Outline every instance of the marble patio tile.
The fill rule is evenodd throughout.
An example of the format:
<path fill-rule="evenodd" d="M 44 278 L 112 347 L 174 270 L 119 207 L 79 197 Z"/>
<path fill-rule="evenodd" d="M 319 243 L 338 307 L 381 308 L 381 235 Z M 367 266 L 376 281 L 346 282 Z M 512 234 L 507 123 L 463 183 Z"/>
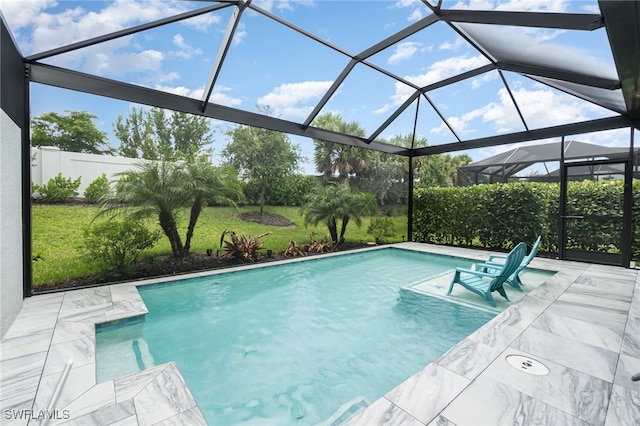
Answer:
<path fill-rule="evenodd" d="M 63 371 L 69 360 L 73 359 L 73 368 L 77 368 L 90 364 L 95 364 L 95 338 L 86 337 L 55 344 L 50 347 L 44 369 L 43 375 L 46 376 Z"/>
<path fill-rule="evenodd" d="M 530 326 L 541 313 L 533 311 L 518 305 L 519 306 L 512 307 L 504 311 L 496 316 L 493 321 L 499 323 L 522 330 L 523 330 Z"/>
<path fill-rule="evenodd" d="M 198 407 L 195 407 L 180 413 L 174 416 L 157 423 L 153 426 L 181 426 L 185 425 L 194 426 L 207 426 L 207 423 L 204 417 Z"/>
<path fill-rule="evenodd" d="M 20 418 L 20 413 L 24 413 L 31 410 L 35 394 L 35 390 L 34 392 L 15 396 L 9 395 L 8 394 L 6 400 L 4 394 L 2 397 L 2 401 L 0 401 L 0 411 L 2 418 L 2 425 L 23 425 L 27 424 L 27 420 L 23 418 Z"/>
<path fill-rule="evenodd" d="M 581 277 L 568 289 L 567 293 L 577 293 L 597 297 L 617 300 L 630 303 L 634 288 L 633 283 L 625 284 L 618 283 L 610 280 L 595 282 L 593 280 L 585 279 Z"/>
<path fill-rule="evenodd" d="M 86 322 L 94 324 L 105 322 L 105 312 L 112 310 L 113 307 L 111 302 L 110 302 L 98 305 L 85 306 L 77 308 L 72 308 L 61 310 L 58 318 L 60 321 L 75 322 Z"/>
<path fill-rule="evenodd" d="M 377 425 L 395 425 L 418 426 L 423 425 L 419 421 L 385 398 L 380 398 L 365 409 L 357 413 L 340 426 Z"/>
<path fill-rule="evenodd" d="M 120 319 L 128 318 L 133 316 L 144 315 L 148 313 L 146 307 L 142 301 L 115 301 L 113 304 L 113 309 L 105 312 L 105 322 L 108 322 Z"/>
<path fill-rule="evenodd" d="M 116 395 L 116 399 L 117 403 L 132 399 L 153 380 L 154 380 L 157 375 L 161 374 L 163 370 L 167 368 L 169 364 L 164 364 L 150 368 L 138 373 L 128 376 L 120 378 L 114 380 L 114 384 Z"/>
<path fill-rule="evenodd" d="M 638 419 L 640 419 L 640 392 L 635 391 L 615 384 L 613 387 L 606 418 L 604 425 L 609 426 L 631 425 L 638 424 Z"/>
<path fill-rule="evenodd" d="M 65 426 L 83 426 L 106 425 L 122 424 L 123 425 L 137 425 L 137 420 L 135 414 L 135 408 L 132 400 L 129 400 L 122 403 L 104 407 L 92 412 L 70 420 L 62 424 Z"/>
<path fill-rule="evenodd" d="M 621 268 L 622 267 L 617 267 L 602 265 L 591 264 L 583 275 L 586 279 L 590 279 L 596 281 L 603 281 L 610 280 L 613 278 L 618 282 L 632 282 L 636 280 L 638 275 L 637 270 Z"/>
<path fill-rule="evenodd" d="M 385 395 L 387 399 L 423 423 L 427 423 L 434 419 L 445 406 L 469 384 L 470 380 L 447 369 L 435 363 L 431 363 L 389 392 Z"/>
<path fill-rule="evenodd" d="M 37 334 L 45 332 L 52 332 L 55 326 L 58 316 L 57 312 L 28 317 L 19 314 L 5 335 L 3 340 L 26 336 L 32 334 Z"/>
<path fill-rule="evenodd" d="M 458 426 L 469 425 L 552 425 L 575 426 L 591 426 L 588 422 L 584 421 L 504 384 L 482 375 L 467 388 L 442 411 L 441 416 Z"/>
<path fill-rule="evenodd" d="M 31 354 L 47 351 L 51 342 L 52 334 L 52 330 L 47 330 L 6 339 L 3 339 L 0 348 L 0 360 L 4 360 L 24 356 Z"/>
<path fill-rule="evenodd" d="M 54 345 L 78 339 L 92 339 L 95 343 L 95 327 L 92 323 L 61 321 L 58 321 L 56 325 L 51 344 Z"/>
<path fill-rule="evenodd" d="M 133 416 L 128 417 L 110 424 L 109 426 L 138 426 L 139 424 L 137 420 L 137 416 L 133 415 Z"/>
<path fill-rule="evenodd" d="M 618 353 L 571 339 L 564 338 L 532 327 L 528 329 L 513 343 L 512 347 L 535 356 L 550 360 L 565 366 L 599 378 L 608 382 L 613 382 L 618 357 Z"/>
<path fill-rule="evenodd" d="M 531 312 L 536 314 L 540 314 L 546 310 L 554 301 L 550 299 L 545 299 L 536 297 L 530 293 L 529 293 L 514 305 L 513 304 L 512 309 L 525 309 Z"/>
<path fill-rule="evenodd" d="M 496 349 L 501 350 L 510 345 L 523 331 L 519 329 L 502 323 L 491 321 L 490 323 L 480 328 L 470 335 L 468 338 Z"/>
<path fill-rule="evenodd" d="M 640 373 L 640 358 L 633 357 L 625 354 L 620 354 L 618 361 L 614 382 L 614 384 L 640 393 L 640 381 L 631 382 L 631 377 Z"/>
<path fill-rule="evenodd" d="M 64 293 L 64 299 L 62 303 L 61 312 L 91 306 L 107 304 L 112 302 L 109 286 L 103 286 L 69 291 Z"/>
<path fill-rule="evenodd" d="M 584 318 L 584 314 L 582 311 L 587 311 L 586 315 L 596 314 L 599 320 L 605 319 L 612 322 L 625 322 L 630 306 L 630 301 L 623 301 L 605 298 L 595 295 L 589 295 L 575 292 L 567 291 L 557 299 L 554 307 L 559 306 L 568 311 L 570 315 L 580 319 Z M 577 310 L 581 311 L 582 315 L 578 314 Z"/>
<path fill-rule="evenodd" d="M 491 324 L 481 328 L 438 358 L 435 362 L 439 365 L 448 369 L 471 380 L 478 376 L 496 357 L 518 337 L 523 330 L 501 323 L 492 321 Z"/>
<path fill-rule="evenodd" d="M 446 368 L 470 380 L 474 379 L 505 349 L 496 349 L 471 339 L 465 339 L 435 360 L 435 363 L 442 367 Z"/>
<path fill-rule="evenodd" d="M 38 295 L 29 297 L 24 299 L 21 314 L 27 317 L 30 317 L 36 315 L 57 313 L 60 309 L 64 295 L 63 293 L 54 293 L 56 294 Z"/>
<path fill-rule="evenodd" d="M 25 394 L 36 393 L 46 358 L 47 352 L 41 352 L 16 358 L 0 361 L 0 387 L 2 394 L 2 398 Z"/>
<path fill-rule="evenodd" d="M 527 296 L 535 298 L 546 301 L 552 301 L 556 299 L 565 292 L 570 283 L 557 283 L 558 280 L 551 277 L 547 282 L 528 292 Z"/>
<path fill-rule="evenodd" d="M 90 364 L 78 367 L 74 367 L 70 370 L 63 388 L 55 407 L 59 409 L 66 406 L 96 385 L 95 370 L 95 364 Z M 62 375 L 62 371 L 46 376 L 42 376 L 35 399 L 34 406 L 34 410 L 45 410 L 49 405 L 55 390 Z"/>
<path fill-rule="evenodd" d="M 138 421 L 140 425 L 152 425 L 176 415 L 197 406 L 197 405 L 187 386 L 173 361 L 143 389 L 133 398 L 136 412 L 138 417 Z"/>
<path fill-rule="evenodd" d="M 612 385 L 611 383 L 566 367 L 546 359 L 513 348 L 509 348 L 486 369 L 484 373 L 487 377 L 517 390 L 544 403 L 555 407 L 571 415 L 595 425 L 604 422 Z M 544 364 L 550 370 L 549 374 L 542 376 L 532 375 L 514 368 L 508 364 L 505 357 L 511 354 L 517 354 L 530 357 Z"/>
<path fill-rule="evenodd" d="M 631 307 L 629 311 L 622 345 L 621 353 L 638 358 L 640 358 L 640 285 L 636 284 L 632 300 Z"/>
<path fill-rule="evenodd" d="M 611 327 L 605 324 L 595 323 L 593 318 L 590 320 L 581 320 L 563 316 L 561 311 L 559 314 L 547 311 L 538 317 L 531 326 L 533 327 L 560 336 L 572 339 L 613 351 L 618 351 L 622 342 L 622 330 L 618 327 Z"/>
<path fill-rule="evenodd" d="M 70 403 L 64 409 L 68 410 L 71 418 L 77 418 L 90 413 L 115 405 L 115 392 L 113 380 L 95 385 Z"/>
<path fill-rule="evenodd" d="M 457 426 L 457 425 L 443 416 L 442 415 L 438 415 L 434 420 L 427 425 L 428 426 Z"/>

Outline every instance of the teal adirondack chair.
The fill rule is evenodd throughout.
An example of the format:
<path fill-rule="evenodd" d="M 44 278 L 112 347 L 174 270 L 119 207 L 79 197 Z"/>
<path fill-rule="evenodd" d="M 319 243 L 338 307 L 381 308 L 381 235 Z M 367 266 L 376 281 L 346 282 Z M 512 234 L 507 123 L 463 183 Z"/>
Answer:
<path fill-rule="evenodd" d="M 450 295 L 455 284 L 459 284 L 471 291 L 483 297 L 490 305 L 496 307 L 495 302 L 492 296 L 492 292 L 496 291 L 508 301 L 509 301 L 503 286 L 506 281 L 516 270 L 523 260 L 526 253 L 526 244 L 521 242 L 508 254 L 503 265 L 502 269 L 494 269 L 494 272 L 486 272 L 461 268 L 456 268 L 454 276 L 452 280 L 447 294 Z"/>
<path fill-rule="evenodd" d="M 521 263 L 516 269 L 514 273 L 510 275 L 507 281 L 511 286 L 521 291 L 522 291 L 521 287 L 523 284 L 518 274 L 526 268 L 536 255 L 541 241 L 541 236 L 538 236 L 537 240 L 535 241 L 529 254 L 523 259 Z M 496 272 L 493 270 L 504 268 L 504 260 L 498 262 L 498 259 L 506 259 L 507 255 L 503 254 L 490 254 L 487 262 L 476 265 L 476 269 L 485 272 Z"/>

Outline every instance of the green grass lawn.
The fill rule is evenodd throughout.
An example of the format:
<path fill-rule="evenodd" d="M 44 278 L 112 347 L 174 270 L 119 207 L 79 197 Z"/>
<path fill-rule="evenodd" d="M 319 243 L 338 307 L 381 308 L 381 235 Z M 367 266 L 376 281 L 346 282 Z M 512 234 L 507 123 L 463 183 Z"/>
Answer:
<path fill-rule="evenodd" d="M 33 284 L 36 286 L 92 274 L 92 266 L 81 256 L 79 248 L 82 243 L 84 229 L 92 222 L 98 207 L 83 206 L 35 205 L 32 209 L 33 255 L 39 258 L 33 264 Z M 192 242 L 191 252 L 205 252 L 207 248 L 218 249 L 221 234 L 225 230 L 230 230 L 240 234 L 257 235 L 267 232 L 271 233 L 262 239 L 265 247 L 277 252 L 287 247 L 292 239 L 301 245 L 308 243 L 310 233 L 315 231 L 317 239 L 328 234 L 326 227 L 304 227 L 299 207 L 277 207 L 267 206 L 264 211 L 281 215 L 297 225 L 293 228 L 283 228 L 261 225 L 256 223 L 243 221 L 237 218 L 238 213 L 259 212 L 258 207 L 246 206 L 241 208 L 223 207 L 208 207 L 204 209 L 198 221 Z M 373 237 L 366 233 L 370 220 L 366 218 L 360 228 L 350 221 L 345 237 L 347 242 L 373 241 Z M 401 241 L 407 230 L 407 216 L 393 217 L 395 228 L 395 237 L 388 240 L 391 242 Z M 168 239 L 163 235 L 153 249 L 146 251 L 146 255 L 170 254 L 171 250 Z M 184 242 L 188 213 L 184 211 L 180 218 L 179 229 Z M 160 229 L 154 221 L 149 221 L 149 229 Z"/>

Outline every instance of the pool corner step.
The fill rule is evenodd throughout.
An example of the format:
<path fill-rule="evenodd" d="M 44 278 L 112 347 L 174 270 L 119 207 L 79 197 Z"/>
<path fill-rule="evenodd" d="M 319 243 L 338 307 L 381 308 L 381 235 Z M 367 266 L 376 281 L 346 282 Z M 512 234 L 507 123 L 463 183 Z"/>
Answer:
<path fill-rule="evenodd" d="M 362 410 L 366 408 L 370 404 L 368 400 L 363 396 L 359 396 L 344 404 L 339 408 L 336 411 L 327 421 L 323 423 L 323 426 L 339 426 L 344 423 L 350 418 Z"/>

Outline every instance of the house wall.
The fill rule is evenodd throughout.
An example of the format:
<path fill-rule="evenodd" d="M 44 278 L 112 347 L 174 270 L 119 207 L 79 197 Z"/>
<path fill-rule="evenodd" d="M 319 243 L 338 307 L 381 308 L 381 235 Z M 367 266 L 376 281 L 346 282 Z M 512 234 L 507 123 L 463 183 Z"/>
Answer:
<path fill-rule="evenodd" d="M 26 101 L 27 95 L 22 58 L 6 26 L 4 19 L 0 19 L 0 158 L 0 338 L 4 336 L 22 307 L 24 288 L 24 254 L 29 245 L 24 243 L 24 213 L 22 185 L 23 185 L 22 166 L 23 129 L 26 121 Z"/>

